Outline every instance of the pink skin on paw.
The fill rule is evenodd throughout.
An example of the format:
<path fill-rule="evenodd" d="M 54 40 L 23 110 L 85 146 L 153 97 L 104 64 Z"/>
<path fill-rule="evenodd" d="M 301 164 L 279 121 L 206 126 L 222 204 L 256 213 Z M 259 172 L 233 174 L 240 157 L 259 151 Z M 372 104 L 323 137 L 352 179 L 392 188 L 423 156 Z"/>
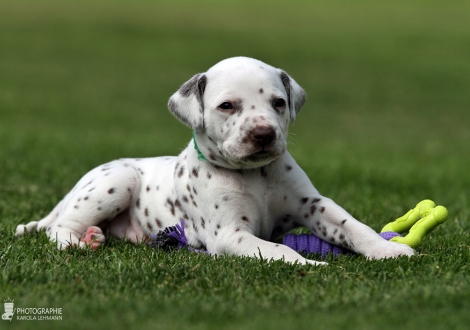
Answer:
<path fill-rule="evenodd" d="M 102 232 L 101 228 L 100 228 L 96 226 L 92 226 L 87 229 L 86 233 L 82 236 L 81 241 L 90 246 L 92 249 L 97 250 L 105 241 L 105 237 Z"/>

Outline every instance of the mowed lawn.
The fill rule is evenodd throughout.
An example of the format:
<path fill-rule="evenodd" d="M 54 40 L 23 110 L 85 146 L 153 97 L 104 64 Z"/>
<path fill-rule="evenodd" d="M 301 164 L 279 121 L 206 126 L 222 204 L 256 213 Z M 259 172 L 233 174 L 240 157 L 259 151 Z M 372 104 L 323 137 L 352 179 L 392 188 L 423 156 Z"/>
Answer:
<path fill-rule="evenodd" d="M 62 321 L 0 321 L 1 329 L 397 329 L 468 329 L 470 322 L 470 197 L 470 3 L 466 1 L 301 1 L 208 1 L 118 1 L 104 0 L 86 1 L 4 0 L 0 2 L 0 314 L 6 298 L 14 299 L 15 307 L 62 308 Z M 57 251 L 44 234 L 14 238 L 15 225 L 44 217 L 85 172 L 98 165 L 121 157 L 149 157 L 179 153 L 189 141 L 192 132 L 174 119 L 165 106 L 170 95 L 195 73 L 202 72 L 223 58 L 241 55 L 253 57 L 286 70 L 307 91 L 308 99 L 289 135 L 289 149 L 319 190 L 376 230 L 403 214 L 425 197 L 449 208 L 449 220 L 430 235 L 417 250 L 417 257 L 371 262 L 360 256 L 328 257 L 329 267 L 303 266 L 224 256 L 214 258 L 189 252 L 165 253 L 146 246 L 111 242 L 97 252 L 85 250 Z"/>

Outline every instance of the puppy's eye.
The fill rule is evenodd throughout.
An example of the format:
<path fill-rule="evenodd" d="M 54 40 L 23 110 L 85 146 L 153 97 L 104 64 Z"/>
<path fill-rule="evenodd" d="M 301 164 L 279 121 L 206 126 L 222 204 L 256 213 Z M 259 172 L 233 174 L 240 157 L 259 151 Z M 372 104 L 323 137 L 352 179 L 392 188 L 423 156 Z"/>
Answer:
<path fill-rule="evenodd" d="M 284 99 L 280 98 L 276 99 L 275 99 L 273 103 L 273 107 L 276 108 L 281 108 L 285 107 L 286 103 Z"/>
<path fill-rule="evenodd" d="M 223 110 L 229 110 L 233 109 L 233 107 L 232 103 L 228 102 L 223 102 L 223 103 L 219 105 L 219 108 Z"/>

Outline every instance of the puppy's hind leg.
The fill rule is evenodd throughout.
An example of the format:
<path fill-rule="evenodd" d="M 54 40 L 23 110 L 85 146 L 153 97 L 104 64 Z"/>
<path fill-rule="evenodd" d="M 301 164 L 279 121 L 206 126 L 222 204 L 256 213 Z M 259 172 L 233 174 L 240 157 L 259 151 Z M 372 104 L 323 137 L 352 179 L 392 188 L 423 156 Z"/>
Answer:
<path fill-rule="evenodd" d="M 56 241 L 59 249 L 63 249 L 69 246 L 84 246 L 89 245 L 95 249 L 104 242 L 104 236 L 98 226 L 101 222 L 114 219 L 119 214 L 128 211 L 134 192 L 138 192 L 140 188 L 140 180 L 136 169 L 123 161 L 115 161 L 99 167 L 86 174 L 56 208 L 59 209 L 51 214 L 56 217 L 47 227 L 46 233 L 52 241 Z M 39 229 L 42 219 L 37 225 L 29 224 L 22 227 L 28 230 L 35 226 Z M 47 218 L 49 222 L 52 218 Z"/>

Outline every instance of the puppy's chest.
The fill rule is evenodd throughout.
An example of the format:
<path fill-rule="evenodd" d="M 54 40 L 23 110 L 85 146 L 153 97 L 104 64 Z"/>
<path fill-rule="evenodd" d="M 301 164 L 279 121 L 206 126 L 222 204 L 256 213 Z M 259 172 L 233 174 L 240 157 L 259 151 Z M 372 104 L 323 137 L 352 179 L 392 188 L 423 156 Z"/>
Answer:
<path fill-rule="evenodd" d="M 276 179 L 269 175 L 266 168 L 253 169 L 249 170 L 232 170 L 216 167 L 206 161 L 190 160 L 175 170 L 175 181 L 176 195 L 189 207 L 188 211 L 192 213 L 196 211 L 204 213 L 206 215 L 214 213 L 214 211 L 225 207 L 237 212 L 241 209 L 245 209 L 250 205 L 252 209 L 250 213 L 259 213 L 259 218 L 273 216 L 272 212 L 278 212 L 277 201 L 281 198 L 282 192 L 279 191 Z"/>

